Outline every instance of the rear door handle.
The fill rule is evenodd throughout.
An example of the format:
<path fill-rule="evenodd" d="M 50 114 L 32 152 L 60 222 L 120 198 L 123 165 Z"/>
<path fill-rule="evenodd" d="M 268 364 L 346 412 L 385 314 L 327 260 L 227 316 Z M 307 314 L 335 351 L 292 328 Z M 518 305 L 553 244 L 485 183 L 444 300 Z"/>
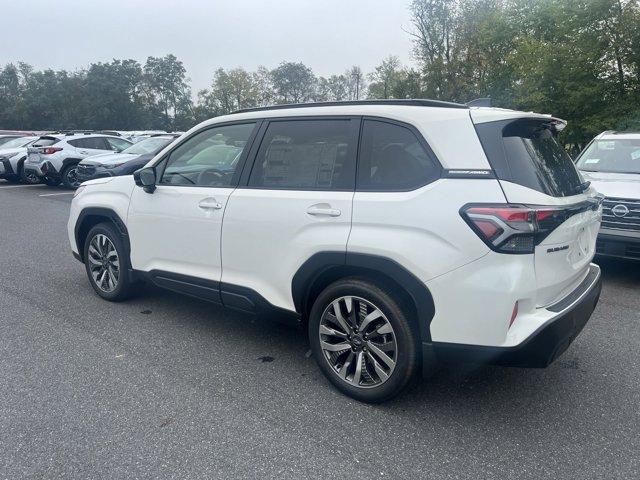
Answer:
<path fill-rule="evenodd" d="M 337 217 L 341 215 L 341 211 L 338 209 L 331 208 L 331 206 L 327 204 L 319 204 L 310 206 L 307 210 L 307 214 L 314 216 L 326 216 Z"/>
<path fill-rule="evenodd" d="M 202 200 L 198 203 L 199 208 L 206 210 L 217 210 L 222 208 L 222 204 L 218 202 L 215 198 L 210 197 Z"/>

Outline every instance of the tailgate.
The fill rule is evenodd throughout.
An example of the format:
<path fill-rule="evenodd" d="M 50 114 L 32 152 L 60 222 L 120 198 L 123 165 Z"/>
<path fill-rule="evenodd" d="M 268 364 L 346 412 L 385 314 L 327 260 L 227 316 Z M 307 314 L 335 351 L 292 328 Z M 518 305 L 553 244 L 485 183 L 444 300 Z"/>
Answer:
<path fill-rule="evenodd" d="M 602 210 L 599 199 L 594 196 L 584 202 L 569 206 L 565 206 L 567 219 L 553 230 L 535 249 L 535 266 L 537 286 L 537 306 L 545 306 L 551 304 L 567 295 L 577 287 L 587 274 L 592 259 L 595 253 L 595 247 L 601 219 Z"/>
<path fill-rule="evenodd" d="M 520 118 L 485 121 L 480 114 L 475 118 L 472 112 L 478 135 L 488 159 L 503 189 L 505 197 L 509 204 L 529 207 L 536 210 L 537 227 L 540 231 L 535 240 L 534 259 L 537 293 L 536 303 L 539 307 L 548 305 L 562 298 L 578 286 L 588 273 L 590 263 L 595 253 L 595 245 L 602 213 L 601 198 L 580 175 L 571 159 L 556 139 L 557 128 L 563 123 L 557 119 L 542 116 L 532 117 L 525 114 Z"/>

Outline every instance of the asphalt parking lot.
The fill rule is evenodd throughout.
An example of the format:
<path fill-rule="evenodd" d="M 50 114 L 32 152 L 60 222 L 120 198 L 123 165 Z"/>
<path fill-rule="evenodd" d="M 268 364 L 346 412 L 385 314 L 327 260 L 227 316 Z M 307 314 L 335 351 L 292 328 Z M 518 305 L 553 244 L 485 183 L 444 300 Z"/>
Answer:
<path fill-rule="evenodd" d="M 465 366 L 444 369 L 428 382 L 415 383 L 402 397 L 381 406 L 363 405 L 341 395 L 327 383 L 308 354 L 304 332 L 258 320 L 199 301 L 149 287 L 127 303 L 111 304 L 98 298 L 89 285 L 82 265 L 72 258 L 65 231 L 71 192 L 40 186 L 12 186 L 0 180 L 0 478 L 483 478 L 639 478 L 640 462 L 640 265 L 611 261 L 600 262 L 606 277 L 601 300 L 589 324 L 563 357 L 545 371 Z"/>

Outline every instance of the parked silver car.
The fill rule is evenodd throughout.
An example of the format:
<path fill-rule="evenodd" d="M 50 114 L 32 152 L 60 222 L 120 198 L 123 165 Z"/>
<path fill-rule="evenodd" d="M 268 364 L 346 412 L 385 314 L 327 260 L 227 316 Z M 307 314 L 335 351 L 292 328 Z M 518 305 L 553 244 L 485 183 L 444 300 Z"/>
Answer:
<path fill-rule="evenodd" d="M 633 133 L 603 132 L 594 139 L 577 158 L 577 166 L 584 176 L 605 198 L 603 205 L 603 219 L 597 243 L 597 253 L 601 255 L 640 260 L 640 132 Z"/>

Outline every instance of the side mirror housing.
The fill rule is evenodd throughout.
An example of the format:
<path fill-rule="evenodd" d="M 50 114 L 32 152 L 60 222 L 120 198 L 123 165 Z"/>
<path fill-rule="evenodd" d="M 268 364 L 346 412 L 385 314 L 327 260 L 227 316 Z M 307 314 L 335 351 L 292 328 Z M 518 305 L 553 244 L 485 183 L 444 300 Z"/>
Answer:
<path fill-rule="evenodd" d="M 135 171 L 133 175 L 136 185 L 142 188 L 145 192 L 150 194 L 154 192 L 156 188 L 156 172 L 154 167 L 148 167 Z"/>

